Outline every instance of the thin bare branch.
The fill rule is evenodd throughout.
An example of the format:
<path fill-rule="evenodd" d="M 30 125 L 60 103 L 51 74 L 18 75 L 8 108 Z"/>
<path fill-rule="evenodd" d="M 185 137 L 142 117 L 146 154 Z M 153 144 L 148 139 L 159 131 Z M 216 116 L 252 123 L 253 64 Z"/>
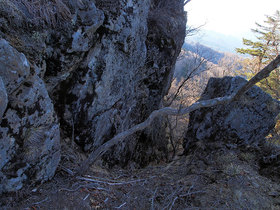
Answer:
<path fill-rule="evenodd" d="M 111 190 L 100 187 L 97 187 L 95 183 L 90 183 L 92 184 L 84 184 L 80 185 L 73 189 L 63 188 L 59 189 L 59 191 L 62 191 L 75 192 L 82 188 L 88 189 L 92 189 L 101 190 L 109 192 Z"/>
<path fill-rule="evenodd" d="M 120 207 L 116 207 L 114 208 L 119 209 L 122 208 L 125 204 L 126 206 L 126 202 L 124 202 L 124 203 L 119 206 Z"/>
<path fill-rule="evenodd" d="M 190 2 L 192 0 L 187 0 L 185 1 L 184 2 L 184 6 Z"/>
<path fill-rule="evenodd" d="M 89 197 L 90 194 L 89 193 L 82 199 L 85 200 Z"/>
<path fill-rule="evenodd" d="M 184 79 L 179 86 L 176 91 L 176 93 L 168 98 L 167 101 L 171 101 L 166 105 L 168 106 L 172 105 L 172 104 L 176 98 L 177 98 L 180 93 L 182 89 L 189 80 L 190 79 L 194 76 L 195 76 L 195 75 L 201 66 L 207 62 L 206 59 L 205 59 L 201 57 L 199 62 L 189 73 L 185 79 L 184 77 Z M 196 59 L 198 58 L 195 58 L 195 62 L 196 64 Z M 206 71 L 205 69 L 204 71 Z"/>
<path fill-rule="evenodd" d="M 188 26 L 187 24 L 186 28 L 187 26 L 186 31 L 186 37 L 194 36 L 195 35 L 199 32 L 201 28 L 202 28 L 206 25 L 205 23 L 203 24 L 195 27 L 193 26 Z"/>
<path fill-rule="evenodd" d="M 154 206 L 154 201 L 157 191 L 158 187 L 157 187 L 153 194 L 152 199 L 151 209 L 154 210 L 155 209 Z"/>
<path fill-rule="evenodd" d="M 108 182 L 102 181 L 95 179 L 83 177 L 75 177 L 80 180 L 92 182 L 97 183 L 106 184 L 112 186 L 120 185 L 124 185 L 140 182 L 146 181 L 146 179 L 141 179 L 129 181 L 123 182 Z M 154 178 L 156 177 L 154 176 L 150 177 L 149 178 L 149 179 Z"/>
<path fill-rule="evenodd" d="M 48 197 L 43 200 L 38 202 L 33 203 L 33 205 L 38 205 L 44 202 L 48 201 L 49 198 Z"/>

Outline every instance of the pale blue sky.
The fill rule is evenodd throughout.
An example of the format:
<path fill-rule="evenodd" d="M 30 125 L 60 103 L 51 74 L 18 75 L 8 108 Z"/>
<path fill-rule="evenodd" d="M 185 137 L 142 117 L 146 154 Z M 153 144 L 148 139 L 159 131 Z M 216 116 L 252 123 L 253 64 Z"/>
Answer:
<path fill-rule="evenodd" d="M 196 27 L 197 26 L 205 24 L 204 29 L 238 37 L 238 38 L 250 36 L 250 29 L 255 27 L 255 22 L 262 23 L 265 19 L 265 15 L 270 15 L 274 14 L 277 9 L 280 10 L 280 0 L 193 0 L 185 6 L 185 10 L 188 11 L 188 25 Z"/>

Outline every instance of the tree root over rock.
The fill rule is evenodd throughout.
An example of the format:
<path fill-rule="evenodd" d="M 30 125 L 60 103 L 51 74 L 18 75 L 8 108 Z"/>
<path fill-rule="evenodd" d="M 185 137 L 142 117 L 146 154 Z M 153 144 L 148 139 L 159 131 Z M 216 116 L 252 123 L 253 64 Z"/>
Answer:
<path fill-rule="evenodd" d="M 78 169 L 76 173 L 80 175 L 85 173 L 90 165 L 94 163 L 95 161 L 112 147 L 122 141 L 127 137 L 133 134 L 138 131 L 140 131 L 150 126 L 153 121 L 156 117 L 170 115 L 184 115 L 189 113 L 200 108 L 210 107 L 215 106 L 221 104 L 229 103 L 235 100 L 239 100 L 240 97 L 245 93 L 254 85 L 258 82 L 265 78 L 269 76 L 272 71 L 280 66 L 280 54 L 277 57 L 258 73 L 252 78 L 243 86 L 238 90 L 232 94 L 232 95 L 208 100 L 200 101 L 193 104 L 189 107 L 182 109 L 175 109 L 170 107 L 166 107 L 158 110 L 153 111 L 149 117 L 143 122 L 134 126 L 128 130 L 125 131 L 118 134 L 110 140 L 105 143 L 90 154 L 88 158 L 84 161 Z"/>

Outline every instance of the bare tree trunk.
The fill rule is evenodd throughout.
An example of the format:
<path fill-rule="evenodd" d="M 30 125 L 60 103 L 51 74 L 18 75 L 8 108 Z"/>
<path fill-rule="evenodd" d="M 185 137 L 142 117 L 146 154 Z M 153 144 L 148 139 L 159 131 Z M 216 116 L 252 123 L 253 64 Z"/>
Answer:
<path fill-rule="evenodd" d="M 200 108 L 203 108 L 215 106 L 215 105 L 228 103 L 234 100 L 238 100 L 242 94 L 246 93 L 251 87 L 261 80 L 269 76 L 272 71 L 280 66 L 280 54 L 277 57 L 258 73 L 235 93 L 229 96 L 215 98 L 213 99 L 196 102 L 189 107 L 182 109 L 175 109 L 170 107 L 166 107 L 158 110 L 153 111 L 150 115 L 144 122 L 140 123 L 125 131 L 118 134 L 110 140 L 105 143 L 96 150 L 92 152 L 89 156 L 81 165 L 77 170 L 76 174 L 81 174 L 85 173 L 89 166 L 95 162 L 96 160 L 113 146 L 122 141 L 127 137 L 133 134 L 138 131 L 140 131 L 150 126 L 153 121 L 156 117 L 170 115 L 184 115 Z"/>

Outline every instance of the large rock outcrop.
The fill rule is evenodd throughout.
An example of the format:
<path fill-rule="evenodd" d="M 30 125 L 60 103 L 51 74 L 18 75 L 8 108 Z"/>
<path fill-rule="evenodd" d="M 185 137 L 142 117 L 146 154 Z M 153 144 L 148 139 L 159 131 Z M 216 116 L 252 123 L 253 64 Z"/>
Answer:
<path fill-rule="evenodd" d="M 275 119 L 280 112 L 280 107 L 279 102 L 275 100 L 268 94 L 263 91 L 258 87 L 254 86 L 238 100 L 230 103 L 209 108 L 202 108 L 190 113 L 190 120 L 188 128 L 184 141 L 185 152 L 188 152 L 194 146 L 198 144 L 203 145 L 210 143 L 217 143 L 231 147 L 242 146 L 240 147 L 251 146 L 258 146 L 263 145 L 265 138 L 275 125 Z M 244 78 L 238 77 L 226 77 L 222 78 L 211 78 L 208 83 L 206 88 L 200 99 L 203 100 L 231 95 L 247 82 Z"/>
<path fill-rule="evenodd" d="M 30 183 L 44 181 L 52 177 L 59 162 L 60 152 L 59 140 L 72 139 L 87 152 L 93 151 L 116 134 L 123 131 L 144 120 L 155 109 L 160 107 L 162 97 L 166 94 L 171 80 L 174 66 L 184 40 L 186 19 L 182 0 L 167 1 L 163 0 L 90 0 L 68 1 L 61 0 L 53 1 L 22 1 L 8 0 L 0 2 L 0 36 L 1 40 L 0 59 L 0 118 L 0 152 L 1 156 L 0 179 L 1 192 L 19 189 L 25 181 Z M 142 166 L 155 159 L 164 157 L 167 142 L 158 136 L 165 135 L 160 123 L 156 123 L 157 130 L 153 133 L 149 130 L 135 134 L 103 156 L 103 160 L 110 165 L 118 164 L 122 166 Z"/>
<path fill-rule="evenodd" d="M 82 18 L 77 18 L 76 25 L 73 29 L 72 37 L 70 45 L 65 44 L 60 51 L 65 53 L 54 59 L 53 55 L 46 62 L 46 66 L 55 66 L 56 70 L 46 69 L 46 78 L 57 79 L 57 75 L 68 75 L 64 81 L 57 84 L 57 88 L 53 92 L 53 99 L 62 124 L 63 135 L 72 138 L 87 151 L 92 151 L 117 134 L 144 120 L 153 110 L 159 107 L 162 97 L 166 92 L 172 76 L 172 71 L 184 39 L 185 33 L 185 16 L 181 2 L 176 0 L 171 4 L 164 1 L 123 1 L 106 1 L 84 2 L 83 7 L 79 7 L 77 16 L 87 13 L 86 17 L 95 16 L 93 23 L 89 21 L 84 22 Z M 164 155 L 166 143 L 164 139 L 153 137 L 150 131 L 146 131 L 130 137 L 123 143 L 115 147 L 103 157 L 109 165 L 119 164 L 125 166 L 130 164 L 145 165 L 151 160 L 157 158 L 161 159 Z M 54 86 L 51 81 L 47 86 Z M 73 68 L 73 60 L 77 62 Z"/>
<path fill-rule="evenodd" d="M 0 193 L 8 191 L 14 191 L 20 189 L 25 182 L 36 182 L 45 181 L 53 176 L 60 159 L 60 135 L 58 122 L 53 105 L 43 82 L 37 75 L 30 72 L 30 67 L 29 63 L 24 55 L 16 50 L 6 41 L 2 39 L 0 41 L 0 64 L 1 108 L 0 119 L 1 123 L 0 130 Z"/>

